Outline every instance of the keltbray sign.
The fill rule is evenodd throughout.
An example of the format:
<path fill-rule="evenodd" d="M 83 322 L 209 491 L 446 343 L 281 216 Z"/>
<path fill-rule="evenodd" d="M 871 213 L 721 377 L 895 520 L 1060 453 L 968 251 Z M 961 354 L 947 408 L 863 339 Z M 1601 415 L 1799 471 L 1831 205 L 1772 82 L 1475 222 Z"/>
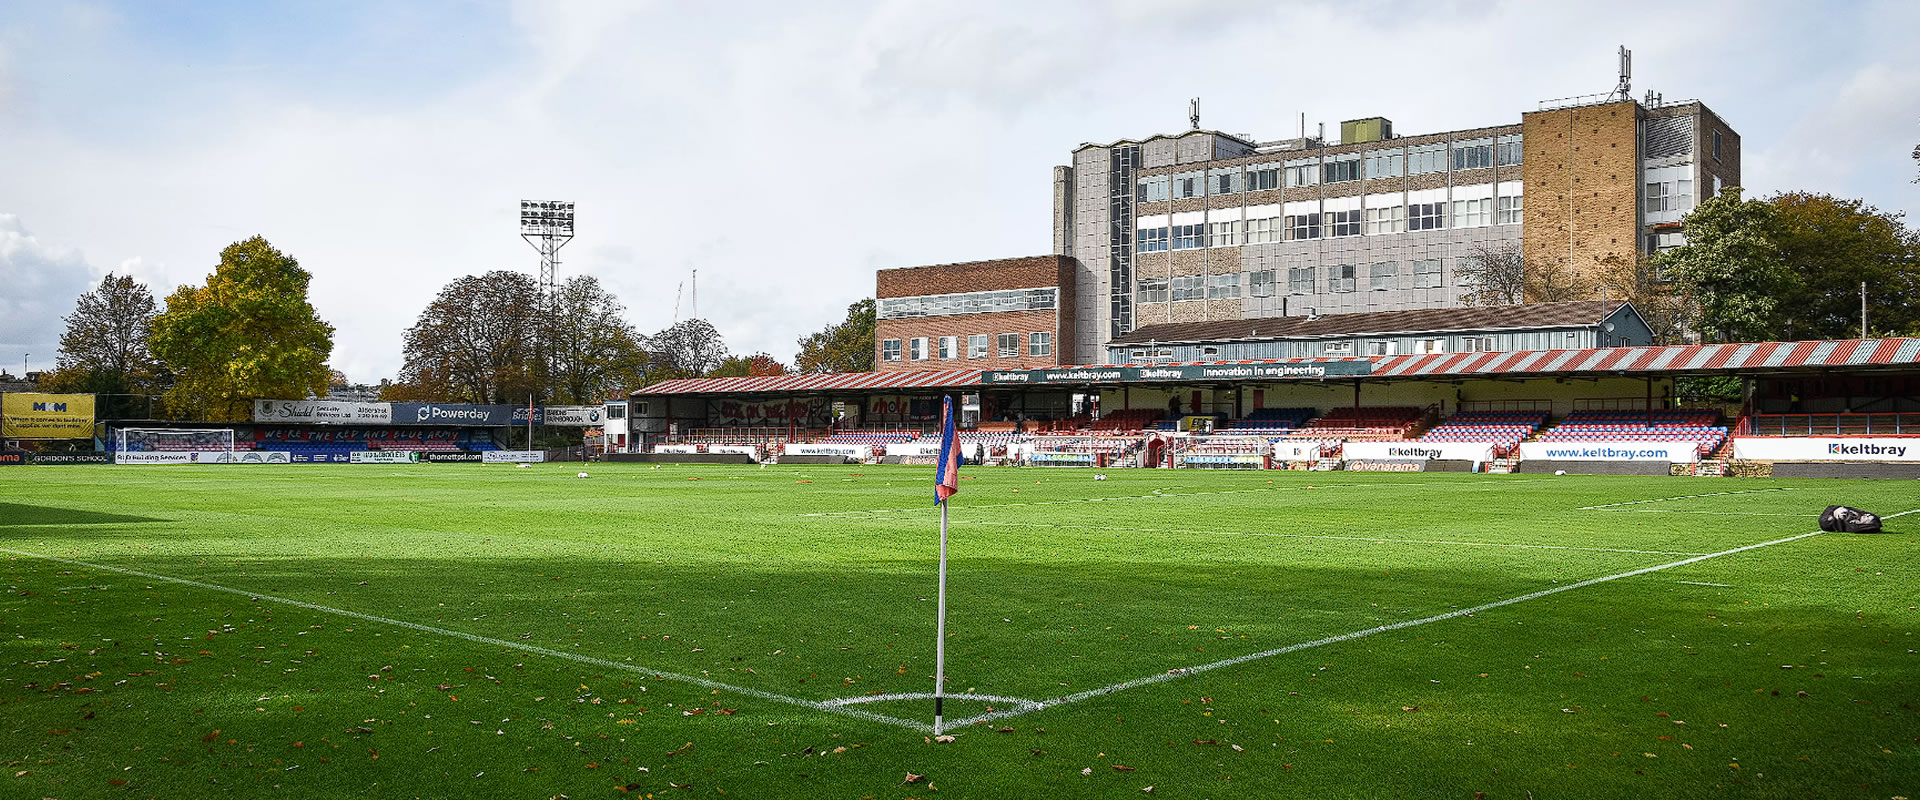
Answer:
<path fill-rule="evenodd" d="M 93 394 L 55 394 L 16 392 L 0 395 L 0 436 L 19 439 L 82 439 L 92 437 L 95 414 Z"/>
<path fill-rule="evenodd" d="M 1690 441 L 1659 442 L 1655 441 L 1575 442 L 1553 442 L 1538 441 L 1521 443 L 1519 450 L 1523 460 L 1626 461 L 1685 463 L 1698 462 L 1698 443 Z"/>
<path fill-rule="evenodd" d="M 1786 461 L 1889 462 L 1907 462 L 1920 461 L 1920 438 L 1878 437 L 1796 437 L 1792 438 L 1754 437 L 1734 438 L 1733 457 L 1742 460 Z"/>
<path fill-rule="evenodd" d="M 326 400 L 279 400 L 261 399 L 254 402 L 254 422 L 266 422 L 386 425 L 392 422 L 392 405 L 387 403 L 361 402 Z"/>
<path fill-rule="evenodd" d="M 1487 443 L 1409 441 L 1373 441 L 1369 442 L 1349 442 L 1344 445 L 1343 457 L 1348 460 L 1384 461 L 1397 460 L 1465 460 L 1480 463 L 1492 460 L 1492 445 Z"/>
<path fill-rule="evenodd" d="M 1371 375 L 1373 362 L 1365 360 L 1330 360 L 1277 363 L 1177 365 L 1161 366 L 1099 366 L 1022 370 L 989 370 L 982 373 L 982 384 L 1004 385 L 1135 383 L 1210 381 L 1307 380 Z"/>

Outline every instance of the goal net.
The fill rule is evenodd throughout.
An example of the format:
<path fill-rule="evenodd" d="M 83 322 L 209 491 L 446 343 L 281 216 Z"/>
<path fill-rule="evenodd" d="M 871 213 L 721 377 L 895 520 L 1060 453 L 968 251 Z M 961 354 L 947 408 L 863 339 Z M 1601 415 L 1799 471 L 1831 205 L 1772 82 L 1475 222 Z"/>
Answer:
<path fill-rule="evenodd" d="M 231 429 L 174 429 L 124 428 L 117 431 L 116 461 L 120 463 L 226 463 L 232 460 L 235 449 L 235 432 Z"/>

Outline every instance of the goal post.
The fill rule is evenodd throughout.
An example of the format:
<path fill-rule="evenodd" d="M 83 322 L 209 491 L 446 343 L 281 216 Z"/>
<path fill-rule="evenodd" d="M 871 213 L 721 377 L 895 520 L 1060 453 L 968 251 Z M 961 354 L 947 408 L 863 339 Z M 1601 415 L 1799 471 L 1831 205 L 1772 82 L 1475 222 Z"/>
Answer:
<path fill-rule="evenodd" d="M 187 429 L 183 428 L 122 428 L 117 430 L 115 463 L 157 464 L 232 463 L 235 451 L 235 431 L 230 428 Z"/>

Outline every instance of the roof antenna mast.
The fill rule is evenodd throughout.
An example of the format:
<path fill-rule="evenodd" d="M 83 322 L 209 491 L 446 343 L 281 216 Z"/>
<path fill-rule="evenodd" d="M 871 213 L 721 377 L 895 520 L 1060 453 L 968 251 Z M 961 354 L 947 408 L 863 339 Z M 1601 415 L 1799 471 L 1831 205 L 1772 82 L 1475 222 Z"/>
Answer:
<path fill-rule="evenodd" d="M 1193 130 L 1200 130 L 1200 114 L 1199 107 L 1200 99 L 1196 97 L 1189 100 L 1189 111 L 1190 123 Z"/>
<path fill-rule="evenodd" d="M 1618 83 L 1613 95 L 1622 100 L 1631 100 L 1631 51 L 1622 45 L 1618 51 L 1619 62 L 1618 77 Z"/>

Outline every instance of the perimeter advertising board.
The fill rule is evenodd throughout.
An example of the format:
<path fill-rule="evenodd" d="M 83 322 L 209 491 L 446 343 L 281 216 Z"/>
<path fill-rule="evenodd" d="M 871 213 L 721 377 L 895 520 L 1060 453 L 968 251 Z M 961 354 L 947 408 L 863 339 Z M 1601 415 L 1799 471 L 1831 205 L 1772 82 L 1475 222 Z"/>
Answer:
<path fill-rule="evenodd" d="M 361 424 L 387 425 L 393 421 L 392 404 L 326 400 L 273 400 L 261 399 L 254 402 L 254 422 L 273 423 Z"/>
<path fill-rule="evenodd" d="M 1689 463 L 1698 461 L 1698 443 L 1688 441 L 1664 442 L 1645 441 L 1583 442 L 1525 442 L 1520 445 L 1520 457 L 1525 460 L 1572 461 L 1623 461 Z"/>
<path fill-rule="evenodd" d="M 1375 441 L 1371 442 L 1347 442 L 1342 453 L 1347 461 L 1359 460 L 1380 461 L 1395 460 L 1463 460 L 1482 463 L 1492 460 L 1492 445 L 1484 443 L 1404 441 Z"/>
<path fill-rule="evenodd" d="M 1825 437 L 1801 438 L 1743 437 L 1734 439 L 1733 458 L 1741 460 L 1784 461 L 1888 462 L 1907 462 L 1920 461 L 1920 438 L 1872 437 Z"/>
<path fill-rule="evenodd" d="M 292 459 L 287 451 L 121 451 L 114 454 L 116 464 L 159 465 L 196 464 L 283 464 L 292 463 Z"/>
<path fill-rule="evenodd" d="M 484 461 L 483 452 L 469 451 L 428 451 L 421 454 L 421 461 L 432 463 L 480 463 Z"/>
<path fill-rule="evenodd" d="M 349 451 L 349 463 L 364 464 L 396 464 L 417 463 L 419 454 L 414 451 Z"/>
<path fill-rule="evenodd" d="M 499 450 L 495 451 L 485 451 L 482 455 L 482 463 L 537 463 L 544 462 L 544 451 L 534 450 L 527 451 L 507 450 Z"/>
<path fill-rule="evenodd" d="M 990 370 L 982 372 L 981 383 L 1001 385 L 1146 383 L 1221 380 L 1251 381 L 1260 380 L 1306 380 L 1371 375 L 1373 362 L 1364 360 L 1275 363 L 1223 364 L 1194 364 L 1144 367 L 1124 366 L 1075 367 L 1025 370 Z"/>
<path fill-rule="evenodd" d="M 28 456 L 26 452 L 12 451 L 0 452 L 0 466 L 13 465 L 24 465 L 28 463 Z"/>
<path fill-rule="evenodd" d="M 544 406 L 535 409 L 534 423 L 549 426 L 574 427 L 593 427 L 601 424 L 605 417 L 602 406 Z M 516 414 L 517 422 L 524 424 L 524 408 Z"/>
<path fill-rule="evenodd" d="M 110 453 L 93 451 L 91 452 L 58 452 L 32 453 L 29 460 L 34 464 L 51 465 L 82 464 L 112 464 L 112 457 Z"/>
<path fill-rule="evenodd" d="M 93 394 L 55 394 L 16 392 L 0 395 L 0 436 L 17 439 L 84 439 L 93 437 L 95 407 Z"/>
<path fill-rule="evenodd" d="M 515 407 L 510 405 L 486 405 L 419 403 L 393 403 L 391 425 L 424 425 L 458 427 L 504 427 L 512 424 Z M 525 408 L 521 408 L 521 421 L 524 425 Z"/>
<path fill-rule="evenodd" d="M 836 455 L 864 459 L 871 455 L 872 447 L 868 445 L 851 444 L 795 443 L 786 443 L 781 451 L 786 455 Z"/>

